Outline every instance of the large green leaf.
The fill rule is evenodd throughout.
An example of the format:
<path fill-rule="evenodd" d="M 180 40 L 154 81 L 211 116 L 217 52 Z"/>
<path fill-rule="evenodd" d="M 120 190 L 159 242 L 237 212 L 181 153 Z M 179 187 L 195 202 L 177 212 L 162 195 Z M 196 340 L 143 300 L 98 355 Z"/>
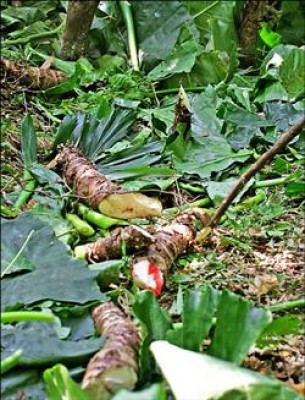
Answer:
<path fill-rule="evenodd" d="M 181 31 L 176 44 L 170 56 L 163 61 L 159 64 L 147 75 L 148 79 L 152 81 L 161 79 L 179 73 L 187 73 L 191 71 L 193 67 L 196 60 L 196 56 L 199 51 L 199 47 L 188 25 L 184 25 L 181 29 Z"/>
<path fill-rule="evenodd" d="M 214 334 L 211 345 L 208 350 L 208 354 L 239 365 L 247 354 L 250 348 L 255 342 L 261 333 L 271 321 L 272 317 L 270 312 L 261 308 L 255 308 L 247 301 L 227 290 L 223 290 L 219 302 L 216 316 L 217 320 Z"/>
<path fill-rule="evenodd" d="M 196 174 L 203 178 L 209 178 L 214 173 L 219 172 L 227 168 L 236 162 L 245 162 L 253 152 L 249 151 L 240 151 L 237 153 L 233 152 L 226 139 L 221 135 L 215 134 L 200 138 L 200 142 L 193 140 L 180 140 L 179 147 L 183 153 L 182 157 L 178 152 L 177 149 L 174 149 L 174 143 L 167 147 L 170 152 L 173 148 L 173 163 L 178 172 L 185 174 Z M 177 140 L 181 139 L 180 135 Z"/>
<path fill-rule="evenodd" d="M 235 48 L 238 37 L 235 25 L 235 15 L 239 7 L 238 1 L 221 1 L 201 0 L 199 1 L 185 1 L 183 2 L 191 15 L 193 16 L 195 23 L 200 33 L 200 40 L 202 44 L 208 44 L 209 48 L 215 50 L 226 51 L 232 57 L 231 51 Z"/>
<path fill-rule="evenodd" d="M 194 26 L 192 19 L 181 2 L 177 1 L 166 2 L 160 1 L 137 1 L 133 3 L 133 10 L 135 27 L 137 34 L 138 49 L 143 55 L 143 63 L 149 70 L 156 65 L 158 61 L 165 60 L 171 53 L 177 40 L 181 27 L 186 22 L 190 22 Z M 198 38 L 198 34 L 195 29 L 191 29 Z"/>
<path fill-rule="evenodd" d="M 281 12 L 280 17 L 277 28 L 277 32 L 282 35 L 286 43 L 291 43 L 299 46 L 304 45 L 305 39 L 304 19 L 305 11 L 305 3 L 301 0 L 281 0 Z"/>
<path fill-rule="evenodd" d="M 305 93 L 305 89 L 304 85 L 305 79 L 305 50 L 300 48 L 301 49 L 292 49 L 289 53 L 284 59 L 282 63 L 279 68 L 279 72 L 282 82 L 284 88 L 287 92 L 291 98 L 304 97 Z"/>
<path fill-rule="evenodd" d="M 48 224 L 38 220 L 25 212 L 24 214 L 14 220 L 8 221 L 2 221 L 2 234 L 8 246 L 9 243 L 15 247 L 15 254 L 19 250 L 31 233 L 31 238 L 25 246 L 21 254 L 34 266 L 34 270 L 21 275 L 5 277 L 2 282 L 2 299 L 1 306 L 5 309 L 10 309 L 22 304 L 31 304 L 38 301 L 49 299 L 58 301 L 82 304 L 95 300 L 104 300 L 106 296 L 101 293 L 95 280 L 95 273 L 89 270 L 86 263 L 75 260 L 67 254 L 67 250 L 64 244 L 57 240 L 52 229 Z M 11 254 L 7 255 L 6 248 L 3 249 L 2 256 L 5 260 L 2 264 L 3 269 L 7 268 Z"/>
<path fill-rule="evenodd" d="M 177 74 L 166 80 L 166 86 L 170 88 L 173 87 L 178 87 L 181 83 L 184 87 L 197 86 L 202 86 L 210 84 L 216 84 L 226 80 L 232 75 L 232 71 L 234 70 L 236 62 L 234 58 L 230 58 L 226 52 L 215 50 L 204 50 L 197 55 L 196 61 L 192 70 L 191 73 Z"/>
<path fill-rule="evenodd" d="M 12 354 L 18 349 L 22 349 L 22 355 L 20 361 L 20 365 L 27 366 L 40 366 L 51 365 L 57 362 L 63 362 L 67 365 L 78 365 L 88 360 L 92 354 L 96 352 L 102 347 L 104 340 L 101 338 L 75 341 L 67 340 L 62 340 L 58 338 L 55 328 L 51 324 L 40 322 L 23 322 L 13 326 L 4 326 L 1 330 L 1 343 L 2 347 L 1 358 L 3 359 Z"/>

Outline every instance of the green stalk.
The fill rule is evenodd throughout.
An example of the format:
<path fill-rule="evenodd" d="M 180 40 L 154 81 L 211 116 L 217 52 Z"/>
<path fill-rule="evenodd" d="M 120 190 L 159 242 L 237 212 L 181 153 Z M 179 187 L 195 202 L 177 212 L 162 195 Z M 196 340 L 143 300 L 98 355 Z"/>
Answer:
<path fill-rule="evenodd" d="M 255 183 L 255 187 L 258 188 L 266 187 L 270 187 L 283 184 L 287 181 L 289 177 L 280 177 L 282 178 L 277 178 L 266 180 L 258 181 Z"/>
<path fill-rule="evenodd" d="M 189 209 L 209 206 L 211 204 L 211 200 L 207 198 L 202 198 L 204 199 L 200 199 L 192 203 L 185 204 L 179 207 L 174 207 L 163 210 L 163 213 L 168 214 L 166 213 L 170 214 L 175 213 Z"/>
<path fill-rule="evenodd" d="M 18 209 L 16 210 L 21 210 L 33 193 L 37 185 L 36 181 L 28 170 L 24 170 L 24 181 L 26 181 L 27 182 L 23 189 L 20 193 L 15 203 L 13 208 Z"/>
<path fill-rule="evenodd" d="M 264 192 L 259 192 L 258 194 L 245 200 L 241 203 L 231 208 L 232 211 L 234 212 L 238 212 L 251 208 L 256 205 L 259 204 L 264 201 L 266 196 Z M 220 222 L 221 223 L 225 222 L 227 219 L 228 218 L 226 214 L 221 217 Z"/>
<path fill-rule="evenodd" d="M 81 235 L 87 237 L 94 235 L 95 231 L 94 230 L 88 223 L 84 221 L 75 214 L 69 213 L 67 213 L 66 216 L 66 220 L 69 221 L 78 232 Z"/>
<path fill-rule="evenodd" d="M 34 311 L 13 311 L 11 312 L 4 312 L 0 314 L 1 322 L 2 323 L 8 323 L 24 321 L 35 321 L 50 322 L 50 323 L 54 322 L 55 318 L 54 314 L 49 313 Z"/>
<path fill-rule="evenodd" d="M 190 185 L 191 184 L 179 183 L 179 186 L 184 189 L 194 193 L 204 193 L 206 191 L 203 187 Z"/>
<path fill-rule="evenodd" d="M 21 44 L 26 44 L 34 40 L 47 38 L 51 37 L 59 32 L 63 26 L 63 24 L 61 24 L 61 25 L 54 29 L 54 30 L 46 32 L 42 32 L 23 37 L 16 39 L 9 39 L 5 40 L 2 42 L 2 46 L 16 45 Z"/>
<path fill-rule="evenodd" d="M 92 210 L 83 204 L 79 203 L 78 206 L 78 213 L 87 221 L 103 229 L 107 229 L 112 226 L 115 225 L 129 225 L 126 221 L 109 217 L 102 214 L 98 212 Z"/>
<path fill-rule="evenodd" d="M 300 308 L 305 307 L 305 299 L 298 299 L 300 300 L 288 301 L 283 303 L 272 305 L 269 308 L 270 311 L 275 312 L 289 310 L 295 308 Z"/>
<path fill-rule="evenodd" d="M 251 208 L 254 206 L 259 204 L 265 200 L 266 196 L 265 192 L 261 191 L 259 191 L 256 195 L 248 198 L 239 204 L 233 207 L 232 206 L 232 211 L 239 212 L 237 211 L 242 211 L 242 210 Z"/>
<path fill-rule="evenodd" d="M 137 52 L 137 45 L 136 41 L 134 25 L 133 21 L 133 17 L 131 8 L 131 4 L 127 1 L 122 0 L 124 1 L 119 1 L 119 2 L 121 9 L 125 22 L 127 30 L 128 38 L 128 43 L 132 66 L 135 71 L 139 71 L 139 66 Z"/>
<path fill-rule="evenodd" d="M 22 354 L 22 349 L 21 351 L 20 349 L 16 351 L 10 356 L 1 361 L 1 375 L 15 367 L 19 362 Z"/>

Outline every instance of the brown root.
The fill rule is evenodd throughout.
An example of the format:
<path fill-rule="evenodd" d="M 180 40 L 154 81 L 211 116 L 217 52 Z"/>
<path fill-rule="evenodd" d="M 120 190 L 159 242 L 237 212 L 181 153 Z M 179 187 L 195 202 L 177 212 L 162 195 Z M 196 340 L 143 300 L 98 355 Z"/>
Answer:
<path fill-rule="evenodd" d="M 106 338 L 106 342 L 103 348 L 97 353 L 93 357 L 88 363 L 81 387 L 95 398 L 110 399 L 114 393 L 123 388 L 132 390 L 135 386 L 138 379 L 137 375 L 138 369 L 138 351 L 140 344 L 140 337 L 132 321 L 127 318 L 121 310 L 112 303 L 104 303 L 96 308 L 93 313 L 93 317 L 97 329 L 100 334 Z"/>
<path fill-rule="evenodd" d="M 138 286 L 142 288 L 153 290 L 158 297 L 162 290 L 164 284 L 164 280 L 168 274 L 169 270 L 171 266 L 178 256 L 182 255 L 186 250 L 192 246 L 196 238 L 196 225 L 199 221 L 204 227 L 208 225 L 210 221 L 209 217 L 202 209 L 193 209 L 182 213 L 176 217 L 172 223 L 161 228 L 153 235 L 154 241 L 148 248 L 144 257 L 137 257 L 131 269 L 133 278 Z"/>
<path fill-rule="evenodd" d="M 126 228 L 116 228 L 108 237 L 102 238 L 93 243 L 89 243 L 85 245 L 76 247 L 74 250 L 77 258 L 85 259 L 89 262 L 98 262 L 110 259 L 113 259 L 122 257 L 122 250 L 123 242 L 125 242 L 126 250 L 127 252 L 138 251 L 148 246 L 155 239 L 152 235 L 143 229 L 133 225 Z"/>
<path fill-rule="evenodd" d="M 2 67 L 4 73 L 18 80 L 23 84 L 31 88 L 40 89 L 46 89 L 50 87 L 54 86 L 66 80 L 66 76 L 63 72 L 41 66 L 40 68 L 36 67 L 19 65 L 12 60 L 1 58 L 0 61 L 1 69 Z"/>
<path fill-rule="evenodd" d="M 73 188 L 77 197 L 78 197 L 89 206 L 109 216 L 122 219 L 139 218 L 153 216 L 159 216 L 162 210 L 162 206 L 159 200 L 145 196 L 141 193 L 135 192 L 130 193 L 126 191 L 116 183 L 109 180 L 95 168 L 95 166 L 88 161 L 79 149 L 71 146 L 66 146 L 60 151 L 55 160 L 55 164 L 61 166 L 63 173 L 68 185 Z"/>

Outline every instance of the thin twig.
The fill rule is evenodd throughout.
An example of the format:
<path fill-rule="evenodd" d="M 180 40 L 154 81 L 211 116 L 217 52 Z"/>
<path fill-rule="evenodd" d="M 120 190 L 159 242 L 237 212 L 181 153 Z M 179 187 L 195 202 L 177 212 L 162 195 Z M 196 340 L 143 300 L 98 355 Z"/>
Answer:
<path fill-rule="evenodd" d="M 223 200 L 221 204 L 212 218 L 210 226 L 215 227 L 219 221 L 221 217 L 226 211 L 234 199 L 243 188 L 248 181 L 260 170 L 269 162 L 273 159 L 274 156 L 284 149 L 289 142 L 296 137 L 305 126 L 305 115 L 294 125 L 290 129 L 283 133 L 279 139 L 270 149 L 260 156 L 260 158 L 243 174 L 241 176 L 236 184 L 227 197 Z"/>

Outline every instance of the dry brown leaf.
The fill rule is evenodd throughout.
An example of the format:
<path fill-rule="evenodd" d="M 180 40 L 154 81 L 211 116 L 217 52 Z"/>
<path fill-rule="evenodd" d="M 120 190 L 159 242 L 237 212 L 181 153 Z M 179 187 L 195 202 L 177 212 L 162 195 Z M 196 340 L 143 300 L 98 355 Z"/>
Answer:
<path fill-rule="evenodd" d="M 256 292 L 258 296 L 264 295 L 275 289 L 277 289 L 279 286 L 278 280 L 276 276 L 274 275 L 269 274 L 265 274 L 260 276 L 256 276 L 254 280 L 254 284 L 256 288 Z"/>

